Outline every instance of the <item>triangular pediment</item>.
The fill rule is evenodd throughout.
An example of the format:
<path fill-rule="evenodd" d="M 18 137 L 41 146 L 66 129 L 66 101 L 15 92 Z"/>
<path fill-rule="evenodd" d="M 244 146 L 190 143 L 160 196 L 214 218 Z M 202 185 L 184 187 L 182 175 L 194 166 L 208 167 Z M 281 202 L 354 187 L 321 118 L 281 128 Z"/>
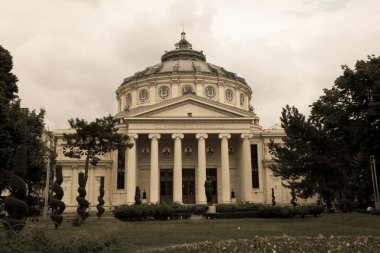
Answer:
<path fill-rule="evenodd" d="M 169 101 L 162 102 L 151 106 L 140 107 L 135 110 L 132 110 L 125 115 L 129 118 L 182 118 L 186 117 L 199 118 L 209 118 L 207 119 L 216 118 L 255 118 L 254 113 L 250 112 L 230 106 L 196 96 L 183 96 L 183 97 Z"/>

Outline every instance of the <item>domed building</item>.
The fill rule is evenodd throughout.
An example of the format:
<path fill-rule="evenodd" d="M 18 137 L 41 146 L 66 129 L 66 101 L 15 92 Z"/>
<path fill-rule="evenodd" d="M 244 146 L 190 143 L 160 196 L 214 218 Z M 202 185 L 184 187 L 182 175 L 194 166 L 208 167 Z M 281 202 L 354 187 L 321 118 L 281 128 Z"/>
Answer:
<path fill-rule="evenodd" d="M 273 190 L 277 203 L 289 204 L 291 197 L 289 190 L 283 187 L 279 178 L 274 177 L 268 166 L 272 162 L 268 147 L 271 138 L 279 143 L 285 132 L 278 126 L 264 130 L 259 124 L 259 118 L 251 109 L 252 89 L 242 77 L 223 68 L 207 62 L 203 52 L 192 49 L 192 45 L 187 41 L 183 32 L 180 40 L 172 51 L 165 51 L 161 58 L 161 62 L 136 73 L 132 76 L 125 78 L 116 91 L 118 110 L 115 116 L 119 132 L 128 136 L 130 143 L 135 144 L 130 149 L 114 151 L 108 154 L 98 154 L 100 161 L 96 167 L 89 170 L 88 193 L 88 200 L 96 206 L 100 182 L 104 180 L 106 206 L 111 207 L 123 204 L 134 204 L 135 188 L 139 187 L 146 197 L 148 203 L 163 203 L 206 204 L 206 197 L 204 184 L 208 175 L 212 181 L 212 202 L 217 203 L 227 203 L 244 201 L 262 203 L 271 203 Z M 56 130 L 55 134 L 58 138 L 58 163 L 63 166 L 64 181 L 62 185 L 65 192 L 64 200 L 68 207 L 76 208 L 78 173 L 84 170 L 84 159 L 79 160 L 65 157 L 63 153 L 71 151 L 71 147 L 63 141 L 63 133 L 71 130 Z"/>

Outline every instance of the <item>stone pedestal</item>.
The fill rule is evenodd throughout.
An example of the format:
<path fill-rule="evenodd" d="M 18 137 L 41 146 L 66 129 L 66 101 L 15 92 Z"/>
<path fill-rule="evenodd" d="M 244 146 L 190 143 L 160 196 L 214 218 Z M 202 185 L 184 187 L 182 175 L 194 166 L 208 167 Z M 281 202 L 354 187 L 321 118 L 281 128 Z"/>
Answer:
<path fill-rule="evenodd" d="M 216 206 L 212 205 L 207 207 L 209 208 L 208 209 L 207 213 L 216 213 Z"/>
<path fill-rule="evenodd" d="M 232 204 L 236 204 L 236 198 L 231 198 L 231 202 Z"/>

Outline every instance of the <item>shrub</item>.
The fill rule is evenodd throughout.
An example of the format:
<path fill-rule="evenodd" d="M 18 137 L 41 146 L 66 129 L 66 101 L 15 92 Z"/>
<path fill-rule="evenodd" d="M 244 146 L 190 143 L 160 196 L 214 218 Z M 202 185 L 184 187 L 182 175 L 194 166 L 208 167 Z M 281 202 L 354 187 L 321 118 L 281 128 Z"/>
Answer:
<path fill-rule="evenodd" d="M 4 223 L 4 227 L 9 230 L 21 231 L 25 225 L 25 217 L 28 212 L 28 207 L 27 203 L 23 201 L 26 195 L 26 184 L 23 178 L 25 177 L 26 173 L 26 147 L 22 146 L 21 147 L 17 147 L 15 157 L 14 172 L 11 176 L 8 184 L 11 195 L 5 199 L 4 204 L 4 208 L 8 213 L 8 217 L 3 218 Z"/>
<path fill-rule="evenodd" d="M 63 189 L 61 185 L 63 181 L 62 168 L 62 166 L 58 165 L 56 167 L 56 180 L 53 185 L 53 190 L 54 194 L 50 201 L 50 206 L 52 210 L 51 218 L 54 223 L 56 229 L 62 224 L 63 218 L 62 214 L 65 209 L 65 204 L 62 200 L 64 193 Z"/>
<path fill-rule="evenodd" d="M 99 219 L 105 211 L 104 207 L 103 207 L 105 203 L 104 199 L 103 199 L 105 194 L 104 185 L 104 177 L 101 177 L 99 189 L 98 203 L 96 207 L 97 209 L 97 214 L 96 214 Z"/>

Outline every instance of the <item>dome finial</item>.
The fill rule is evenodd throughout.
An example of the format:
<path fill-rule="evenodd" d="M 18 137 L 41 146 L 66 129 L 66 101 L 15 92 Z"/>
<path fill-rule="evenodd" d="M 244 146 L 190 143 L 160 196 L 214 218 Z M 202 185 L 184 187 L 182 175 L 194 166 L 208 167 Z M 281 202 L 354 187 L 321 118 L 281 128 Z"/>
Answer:
<path fill-rule="evenodd" d="M 185 37 L 186 33 L 184 31 L 184 23 L 182 23 L 183 29 L 182 33 L 181 34 L 181 40 L 185 40 Z"/>

